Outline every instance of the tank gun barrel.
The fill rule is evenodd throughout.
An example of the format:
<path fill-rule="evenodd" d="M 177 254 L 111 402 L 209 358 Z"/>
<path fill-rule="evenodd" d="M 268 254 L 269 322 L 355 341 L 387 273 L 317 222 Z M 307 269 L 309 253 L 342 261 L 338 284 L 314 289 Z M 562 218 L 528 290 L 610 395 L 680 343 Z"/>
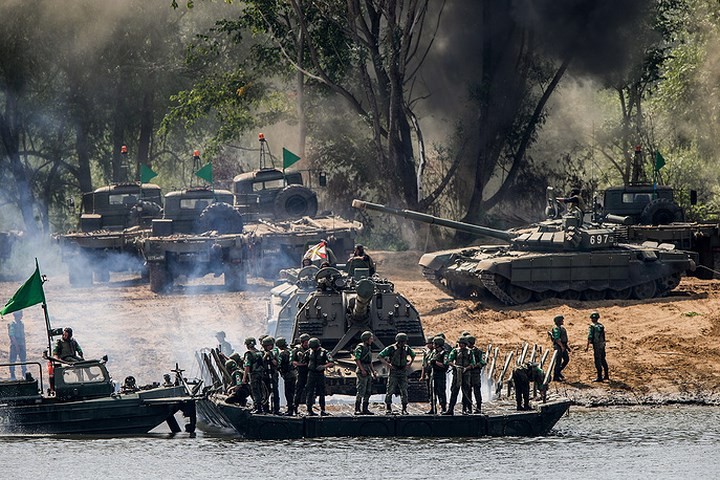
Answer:
<path fill-rule="evenodd" d="M 353 208 L 364 210 L 371 210 L 389 214 L 421 222 L 431 224 L 439 225 L 474 235 L 483 235 L 507 241 L 513 240 L 513 235 L 506 231 L 442 218 L 410 210 L 394 208 L 379 204 L 363 201 L 355 198 L 352 203 Z"/>
<path fill-rule="evenodd" d="M 358 284 L 356 288 L 356 293 L 355 302 L 352 311 L 352 315 L 354 319 L 359 320 L 365 318 L 367 315 L 370 303 L 375 289 L 375 285 L 371 280 L 363 279 Z"/>

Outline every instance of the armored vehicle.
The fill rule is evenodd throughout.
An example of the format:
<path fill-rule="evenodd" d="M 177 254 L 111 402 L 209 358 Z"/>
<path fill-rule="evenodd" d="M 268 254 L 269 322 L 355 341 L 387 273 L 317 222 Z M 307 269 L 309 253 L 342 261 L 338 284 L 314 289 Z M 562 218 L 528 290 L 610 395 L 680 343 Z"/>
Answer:
<path fill-rule="evenodd" d="M 143 270 L 143 264 L 136 247 L 137 239 L 149 234 L 151 220 L 162 215 L 162 199 L 160 187 L 154 184 L 144 183 L 124 183 L 101 187 L 90 193 L 84 194 L 78 232 L 73 232 L 55 236 L 60 245 L 64 261 L 68 266 L 70 284 L 76 286 L 92 285 L 94 272 L 96 282 L 108 282 L 110 271 Z"/>
<path fill-rule="evenodd" d="M 167 193 L 165 197 L 165 209 L 163 219 L 153 219 L 151 235 L 138 239 L 138 246 L 148 266 L 151 291 L 158 293 L 165 291 L 172 286 L 179 276 L 192 277 L 201 277 L 211 273 L 224 276 L 225 286 L 232 291 L 241 290 L 246 283 L 246 275 L 248 235 L 243 234 L 243 221 L 241 215 L 233 207 L 233 194 L 226 190 L 213 190 L 205 186 Z"/>
<path fill-rule="evenodd" d="M 488 292 L 505 304 L 512 305 L 558 296 L 567 299 L 599 300 L 607 297 L 622 299 L 630 298 L 645 299 L 666 294 L 677 286 L 683 273 L 696 268 L 697 258 L 696 253 L 676 250 L 674 245 L 646 242 L 640 245 L 619 243 L 615 230 L 595 224 L 583 224 L 577 215 L 568 214 L 559 219 L 549 220 L 513 230 L 502 230 L 450 220 L 408 210 L 402 210 L 354 199 L 353 206 L 360 209 L 378 211 L 426 223 L 443 226 L 480 236 L 487 236 L 501 240 L 502 244 L 477 246 L 427 253 L 420 260 L 424 276 L 430 281 L 458 297 L 470 297 Z"/>
<path fill-rule="evenodd" d="M 292 338 L 295 319 L 299 308 L 306 302 L 308 297 L 317 289 L 317 282 L 314 277 L 320 268 L 313 265 L 307 267 L 281 270 L 279 283 L 271 289 L 271 296 L 267 308 L 267 332 L 275 337 Z"/>
<path fill-rule="evenodd" d="M 324 267 L 314 273 L 315 290 L 302 301 L 300 288 L 287 302 L 297 302 L 297 309 L 290 338 L 297 344 L 301 334 L 305 333 L 320 340 L 322 346 L 331 352 L 336 365 L 325 374 L 328 394 L 355 394 L 355 373 L 356 365 L 351 353 L 360 341 L 360 336 L 364 330 L 371 330 L 375 337 L 373 348 L 374 363 L 378 376 L 372 391 L 380 394 L 385 391 L 388 370 L 377 358 L 378 351 L 395 342 L 395 335 L 400 332 L 408 334 L 408 345 L 415 349 L 417 356 L 411 367 L 409 378 L 409 394 L 412 401 L 423 401 L 427 399 L 426 384 L 420 381 L 422 352 L 425 341 L 419 313 L 406 297 L 395 291 L 391 282 L 376 275 L 368 279 L 368 269 L 356 268 L 351 276 L 333 267 Z M 282 318 L 277 324 L 279 331 L 287 330 Z M 308 281 L 307 276 L 310 272 L 306 270 L 302 281 Z"/>

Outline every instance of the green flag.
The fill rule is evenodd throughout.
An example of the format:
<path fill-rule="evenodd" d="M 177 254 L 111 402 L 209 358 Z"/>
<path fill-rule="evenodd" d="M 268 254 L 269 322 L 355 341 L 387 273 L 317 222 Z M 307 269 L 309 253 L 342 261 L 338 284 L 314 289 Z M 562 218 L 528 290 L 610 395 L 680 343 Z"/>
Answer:
<path fill-rule="evenodd" d="M 287 148 L 283 148 L 283 167 L 284 169 L 289 167 L 295 163 L 300 160 L 300 157 L 286 149 Z"/>
<path fill-rule="evenodd" d="M 5 305 L 0 311 L 0 315 L 4 315 L 13 312 L 41 303 L 45 303 L 45 299 L 39 267 L 36 258 L 36 269 L 33 275 L 19 288 L 15 294 Z"/>
<path fill-rule="evenodd" d="M 144 164 L 141 164 L 140 169 L 140 179 L 141 183 L 146 183 L 148 182 L 158 175 L 157 173 L 153 171 L 150 167 Z"/>
<path fill-rule="evenodd" d="M 666 163 L 665 159 L 664 158 L 658 150 L 655 155 L 655 171 L 658 172 Z"/>
<path fill-rule="evenodd" d="M 195 173 L 196 176 L 212 184 L 213 182 L 213 176 L 212 165 L 209 161 L 208 163 L 196 172 Z"/>

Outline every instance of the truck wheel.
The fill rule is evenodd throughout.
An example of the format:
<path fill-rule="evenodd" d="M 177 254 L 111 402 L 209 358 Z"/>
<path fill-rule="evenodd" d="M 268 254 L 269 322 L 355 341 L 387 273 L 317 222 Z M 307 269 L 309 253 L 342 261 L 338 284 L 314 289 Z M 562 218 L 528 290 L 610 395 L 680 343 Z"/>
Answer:
<path fill-rule="evenodd" d="M 227 266 L 224 272 L 224 283 L 227 290 L 232 292 L 241 291 L 245 289 L 247 283 L 245 270 L 240 266 L 233 265 L 231 266 Z"/>
<path fill-rule="evenodd" d="M 683 211 L 677 204 L 666 198 L 658 198 L 647 204 L 640 215 L 640 220 L 642 224 L 656 225 L 660 225 L 683 221 L 684 218 Z"/>
<path fill-rule="evenodd" d="M 151 201 L 141 200 L 136 203 L 131 209 L 129 215 L 129 226 L 142 226 L 147 227 L 151 225 L 153 219 L 162 217 L 163 209 L 159 204 Z"/>
<path fill-rule="evenodd" d="M 169 288 L 169 276 L 165 264 L 154 262 L 149 264 L 149 278 L 151 291 L 155 293 L 163 293 Z"/>
<path fill-rule="evenodd" d="M 220 234 L 231 234 L 242 233 L 243 229 L 243 220 L 241 214 L 233 208 L 230 204 L 223 202 L 216 202 L 205 208 L 200 215 L 199 220 L 199 225 L 202 231 L 216 231 Z"/>
<path fill-rule="evenodd" d="M 317 197 L 316 193 L 301 185 L 289 185 L 277 194 L 274 203 L 274 214 L 277 219 L 289 219 L 307 216 L 313 217 L 317 214 L 318 206 Z"/>

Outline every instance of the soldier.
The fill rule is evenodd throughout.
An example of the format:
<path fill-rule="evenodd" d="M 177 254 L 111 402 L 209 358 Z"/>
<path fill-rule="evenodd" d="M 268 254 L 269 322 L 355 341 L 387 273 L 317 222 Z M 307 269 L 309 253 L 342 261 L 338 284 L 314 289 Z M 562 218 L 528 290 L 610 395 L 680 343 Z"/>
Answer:
<path fill-rule="evenodd" d="M 594 360 L 597 376 L 593 382 L 600 382 L 604 380 L 609 380 L 608 367 L 606 359 L 606 351 L 605 330 L 603 325 L 599 321 L 600 315 L 596 310 L 590 314 L 591 323 L 589 327 L 588 340 L 585 351 L 588 351 L 589 346 L 592 344 L 594 353 Z"/>
<path fill-rule="evenodd" d="M 346 263 L 346 270 L 350 276 L 352 276 L 355 268 L 365 268 L 369 269 L 369 275 L 371 276 L 375 274 L 376 269 L 375 264 L 369 255 L 365 251 L 363 245 L 355 245 L 353 254 L 348 259 Z"/>
<path fill-rule="evenodd" d="M 469 349 L 474 357 L 475 364 L 471 371 L 471 389 L 475 398 L 476 406 L 474 413 L 479 414 L 481 413 L 482 398 L 482 371 L 486 363 L 483 350 L 475 346 L 476 341 L 475 337 L 471 335 L 467 337 L 469 344 Z M 472 400 L 470 404 L 472 408 Z"/>
<path fill-rule="evenodd" d="M 27 367 L 24 363 L 26 360 L 26 346 L 24 324 L 22 321 L 23 315 L 22 311 L 18 310 L 18 311 L 13 312 L 14 317 L 14 321 L 8 324 L 8 334 L 10 342 L 9 357 L 9 363 L 13 363 L 18 360 L 22 363 L 21 368 L 23 379 L 26 375 L 27 371 Z M 11 380 L 15 380 L 15 365 L 10 365 L 9 368 Z"/>
<path fill-rule="evenodd" d="M 297 370 L 297 382 L 295 386 L 295 395 L 293 400 L 294 410 L 294 414 L 298 414 L 298 406 L 305 402 L 305 390 L 308 374 L 308 368 L 307 363 L 305 360 L 305 354 L 309 348 L 310 335 L 304 333 L 299 336 L 300 343 L 293 348 L 291 355 L 291 360 L 293 365 Z"/>
<path fill-rule="evenodd" d="M 581 223 L 583 220 L 586 209 L 585 203 L 581 195 L 581 190 L 578 188 L 572 188 L 569 196 L 564 198 L 558 196 L 557 200 L 568 205 L 568 213 L 572 214 L 578 218 Z"/>
<path fill-rule="evenodd" d="M 448 362 L 453 369 L 453 381 L 451 389 L 451 396 L 447 411 L 442 415 L 454 415 L 454 408 L 459 393 L 462 388 L 463 394 L 463 414 L 472 413 L 471 394 L 471 370 L 475 364 L 474 356 L 468 348 L 469 342 L 466 336 L 458 339 L 458 346 L 451 351 L 448 357 Z"/>
<path fill-rule="evenodd" d="M 69 327 L 65 327 L 61 339 L 58 339 L 53 350 L 53 356 L 65 362 L 72 363 L 84 361 L 84 354 L 79 344 L 73 337 L 73 330 Z"/>
<path fill-rule="evenodd" d="M 433 340 L 434 348 L 433 355 L 431 359 L 432 380 L 434 397 L 440 405 L 441 409 L 441 414 L 445 413 L 447 406 L 446 389 L 448 364 L 447 360 L 448 354 L 444 347 L 445 343 L 444 339 L 436 336 Z M 431 408 L 426 414 L 437 414 L 435 402 L 431 400 Z"/>
<path fill-rule="evenodd" d="M 528 362 L 524 365 L 516 367 L 513 371 L 512 375 L 512 379 L 515 389 L 517 410 L 530 410 L 529 399 L 530 383 L 535 381 L 535 388 L 543 393 L 546 388 L 544 384 L 544 372 L 539 367 L 537 363 Z"/>
<path fill-rule="evenodd" d="M 269 413 L 269 407 L 267 401 L 267 395 L 264 389 L 263 379 L 264 373 L 263 353 L 256 349 L 256 340 L 252 336 L 245 339 L 246 351 L 243 358 L 244 372 L 242 383 L 246 385 L 249 383 L 254 406 L 253 413 L 259 414 L 262 413 Z"/>
<path fill-rule="evenodd" d="M 275 339 L 271 336 L 265 336 L 262 341 L 263 355 L 263 369 L 264 373 L 263 380 L 267 391 L 272 396 L 272 413 L 275 415 L 280 415 L 279 382 L 278 365 L 279 367 L 278 352 L 275 346 Z"/>
<path fill-rule="evenodd" d="M 435 352 L 435 348 L 433 340 L 433 337 L 427 337 L 424 351 L 423 352 L 421 376 L 419 380 L 422 382 L 425 380 L 429 398 L 428 401 L 431 405 L 431 411 L 426 413 L 431 414 L 435 407 L 432 380 L 432 362 Z"/>
<path fill-rule="evenodd" d="M 408 392 L 408 368 L 412 363 L 415 357 L 415 352 L 407 345 L 408 335 L 402 332 L 397 334 L 395 338 L 396 342 L 381 351 L 378 356 L 388 367 L 390 371 L 387 383 L 387 390 L 385 400 L 387 414 L 392 414 L 392 396 L 396 391 L 401 397 L 402 409 L 401 413 L 407 416 Z"/>
<path fill-rule="evenodd" d="M 284 393 L 287 405 L 286 415 L 293 415 L 295 411 L 294 399 L 295 391 L 295 387 L 297 380 L 297 368 L 293 365 L 292 358 L 292 353 L 288 348 L 286 339 L 283 337 L 277 337 L 276 344 L 279 350 L 278 356 L 279 364 L 279 372 L 283 379 L 284 387 Z"/>
<path fill-rule="evenodd" d="M 566 367 L 569 362 L 569 358 L 568 339 L 567 332 L 563 325 L 564 323 L 564 316 L 559 315 L 554 318 L 555 327 L 548 333 L 553 343 L 553 347 L 557 353 L 554 371 L 554 381 L 564 381 L 565 377 L 561 373 Z"/>
<path fill-rule="evenodd" d="M 372 364 L 372 355 L 371 348 L 374 338 L 372 332 L 366 331 L 361 334 L 361 343 L 358 344 L 354 351 L 353 357 L 357 366 L 356 371 L 356 390 L 355 415 L 373 415 L 373 412 L 369 411 L 369 401 L 372 390 L 372 380 L 376 377 L 376 373 Z"/>
<path fill-rule="evenodd" d="M 311 338 L 308 343 L 310 348 L 305 354 L 305 360 L 308 369 L 306 391 L 306 404 L 308 416 L 314 416 L 318 415 L 312 410 L 316 395 L 321 410 L 320 415 L 325 416 L 329 414 L 325 411 L 325 370 L 333 365 L 332 358 L 327 350 L 321 347 L 320 339 L 316 338 Z"/>
<path fill-rule="evenodd" d="M 224 331 L 218 331 L 215 335 L 218 342 L 218 350 L 228 358 L 234 352 L 232 345 L 225 339 L 226 335 Z"/>
<path fill-rule="evenodd" d="M 247 403 L 247 398 L 248 394 L 247 389 L 247 385 L 243 385 L 243 370 L 239 368 L 238 363 L 234 360 L 230 359 L 225 362 L 225 367 L 231 378 L 230 384 L 226 390 L 227 397 L 225 402 L 231 404 L 238 404 L 244 407 Z"/>

